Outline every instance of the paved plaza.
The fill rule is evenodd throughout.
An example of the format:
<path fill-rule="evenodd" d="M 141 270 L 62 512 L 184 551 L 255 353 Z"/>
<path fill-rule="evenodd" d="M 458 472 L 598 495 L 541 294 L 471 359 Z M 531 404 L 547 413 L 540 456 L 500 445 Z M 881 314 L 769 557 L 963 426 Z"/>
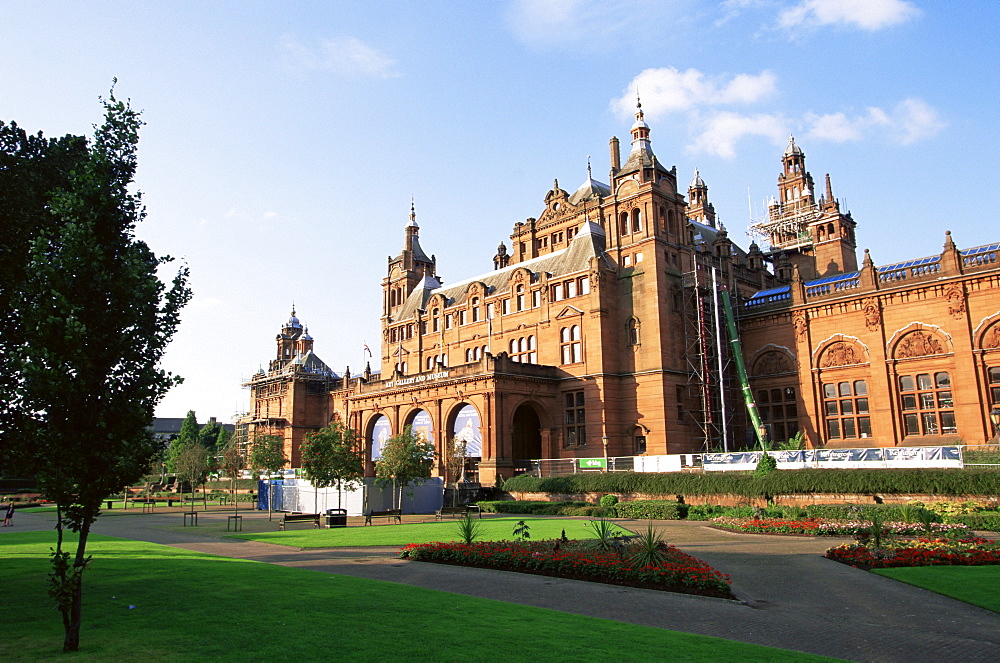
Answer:
<path fill-rule="evenodd" d="M 199 512 L 199 527 L 182 527 L 182 511 L 176 507 L 151 513 L 106 511 L 93 528 L 96 533 L 169 545 L 223 556 L 393 582 L 637 624 L 790 649 L 857 661 L 1000 661 L 1000 615 L 822 558 L 822 551 L 847 539 L 746 535 L 712 529 L 697 521 L 655 521 L 665 540 L 731 576 L 738 602 L 523 574 L 433 564 L 397 559 L 395 547 L 301 549 L 225 537 L 228 511 L 212 510 Z M 54 514 L 17 513 L 15 531 L 48 529 L 54 523 Z M 267 513 L 244 511 L 244 531 L 277 531 L 279 515 L 269 522 Z M 404 516 L 404 522 L 433 519 L 425 516 Z M 636 530 L 646 522 L 618 521 Z M 349 526 L 361 525 L 361 519 L 350 518 Z"/>

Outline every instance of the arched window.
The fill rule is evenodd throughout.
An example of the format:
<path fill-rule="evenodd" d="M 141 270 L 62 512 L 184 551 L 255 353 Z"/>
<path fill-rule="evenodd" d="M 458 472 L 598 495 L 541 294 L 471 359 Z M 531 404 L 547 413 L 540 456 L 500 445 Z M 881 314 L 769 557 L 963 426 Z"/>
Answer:
<path fill-rule="evenodd" d="M 525 305 L 524 286 L 519 284 L 516 288 L 516 310 L 521 311 L 525 309 Z"/>
<path fill-rule="evenodd" d="M 437 333 L 440 329 L 440 308 L 435 308 L 432 312 L 432 331 Z"/>
<path fill-rule="evenodd" d="M 526 363 L 537 363 L 537 357 L 535 351 L 535 336 L 523 337 L 510 341 L 511 353 L 511 358 L 515 361 Z"/>
<path fill-rule="evenodd" d="M 641 211 L 637 208 L 632 210 L 632 227 L 631 229 L 633 233 L 641 232 Z"/>
<path fill-rule="evenodd" d="M 627 326 L 627 332 L 626 336 L 629 345 L 636 346 L 640 344 L 639 327 L 638 320 L 634 317 L 629 319 Z"/>
<path fill-rule="evenodd" d="M 676 218 L 675 212 L 672 209 L 667 212 L 667 230 L 669 235 L 673 237 L 677 235 Z"/>
<path fill-rule="evenodd" d="M 620 216 L 620 224 L 619 228 L 620 230 L 619 234 L 624 235 L 628 234 L 628 212 L 622 212 Z"/>
<path fill-rule="evenodd" d="M 472 322 L 478 322 L 480 319 L 480 300 L 477 296 L 472 299 L 472 311 L 471 315 L 472 319 Z"/>

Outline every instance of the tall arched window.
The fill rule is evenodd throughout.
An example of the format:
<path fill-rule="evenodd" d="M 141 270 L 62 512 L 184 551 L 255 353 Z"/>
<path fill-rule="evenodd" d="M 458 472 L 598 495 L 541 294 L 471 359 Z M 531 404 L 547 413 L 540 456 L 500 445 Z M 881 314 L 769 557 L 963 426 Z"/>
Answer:
<path fill-rule="evenodd" d="M 628 212 L 622 212 L 620 216 L 619 233 L 620 235 L 624 235 L 628 234 L 629 230 L 628 222 L 629 218 L 628 216 Z"/>
<path fill-rule="evenodd" d="M 437 333 L 440 329 L 440 308 L 435 308 L 432 312 L 432 331 Z"/>
<path fill-rule="evenodd" d="M 516 310 L 521 311 L 525 309 L 525 303 L 524 286 L 519 284 L 516 288 Z"/>
<path fill-rule="evenodd" d="M 633 233 L 641 232 L 641 211 L 637 208 L 632 210 L 632 227 L 631 229 Z"/>
<path fill-rule="evenodd" d="M 480 300 L 477 296 L 472 299 L 472 310 L 471 314 L 472 322 L 478 322 L 480 319 Z"/>

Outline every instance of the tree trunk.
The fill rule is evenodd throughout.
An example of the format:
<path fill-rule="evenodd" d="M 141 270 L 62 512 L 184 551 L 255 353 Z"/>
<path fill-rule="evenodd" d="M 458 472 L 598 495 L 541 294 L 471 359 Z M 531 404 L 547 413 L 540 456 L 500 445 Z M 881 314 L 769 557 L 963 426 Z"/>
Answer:
<path fill-rule="evenodd" d="M 72 603 L 70 610 L 68 625 L 66 625 L 63 652 L 74 652 L 79 650 L 80 630 L 82 619 L 82 583 L 83 571 L 86 564 L 86 547 L 91 523 L 85 521 L 79 533 L 79 537 L 74 564 L 74 581 Z"/>

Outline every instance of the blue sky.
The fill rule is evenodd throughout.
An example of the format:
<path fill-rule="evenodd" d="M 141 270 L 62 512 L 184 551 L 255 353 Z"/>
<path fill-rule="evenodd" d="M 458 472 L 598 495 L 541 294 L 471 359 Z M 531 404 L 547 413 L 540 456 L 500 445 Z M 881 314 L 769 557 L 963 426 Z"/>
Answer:
<path fill-rule="evenodd" d="M 722 222 L 744 248 L 751 206 L 755 215 L 774 192 L 787 135 L 793 132 L 818 183 L 829 171 L 835 194 L 854 215 L 859 243 L 879 265 L 939 253 L 948 228 L 962 249 L 1000 240 L 989 194 L 998 190 L 1000 48 L 995 44 L 1000 4 L 992 0 L 939 1 L 867 0 L 628 0 L 518 0 L 503 2 L 6 2 L 0 29 L 0 118 L 49 135 L 90 132 L 101 117 L 99 100 L 117 76 L 116 94 L 144 110 L 138 179 L 149 212 L 139 237 L 190 266 L 195 296 L 163 364 L 186 380 L 165 398 L 157 415 L 228 418 L 248 405 L 239 383 L 274 355 L 274 337 L 294 303 L 316 342 L 316 353 L 336 370 L 361 370 L 363 342 L 377 348 L 385 257 L 399 253 L 412 196 L 425 250 L 436 255 L 445 284 L 490 271 L 498 242 L 507 242 L 514 223 L 539 214 L 554 178 L 570 192 L 583 182 L 589 155 L 597 178 L 607 181 L 609 137 L 616 134 L 627 147 L 637 85 L 656 154 L 686 185 L 698 167 Z"/>

